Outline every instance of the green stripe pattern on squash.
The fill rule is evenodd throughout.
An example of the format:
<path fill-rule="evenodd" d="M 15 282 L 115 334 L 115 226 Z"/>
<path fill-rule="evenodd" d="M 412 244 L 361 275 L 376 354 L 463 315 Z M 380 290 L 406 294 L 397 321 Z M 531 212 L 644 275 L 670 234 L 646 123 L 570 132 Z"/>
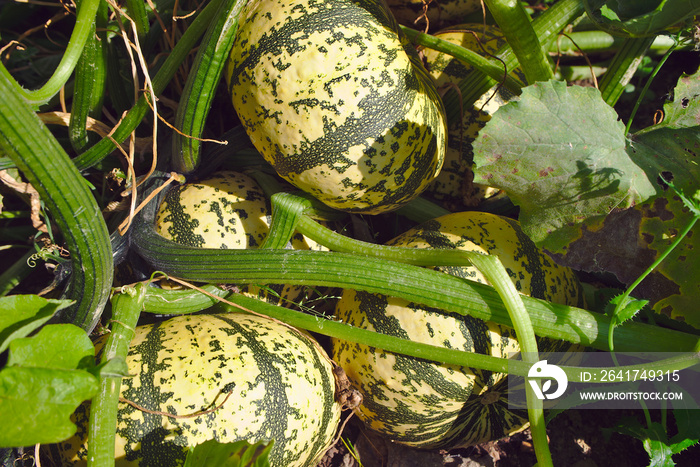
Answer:
<path fill-rule="evenodd" d="M 438 173 L 442 164 L 446 141 L 446 122 L 441 99 L 414 48 L 401 32 L 383 0 L 265 0 L 249 3 L 242 13 L 242 19 L 226 71 L 234 108 L 256 148 L 283 178 L 332 207 L 350 212 L 377 214 L 395 209 L 419 195 Z"/>
<path fill-rule="evenodd" d="M 341 408 L 335 400 L 335 381 L 331 362 L 315 341 L 303 333 L 267 318 L 240 313 L 225 313 L 212 315 L 182 315 L 160 323 L 137 327 L 127 358 L 129 373 L 136 376 L 122 380 L 121 396 L 147 410 L 141 410 L 120 401 L 115 456 L 117 465 L 182 466 L 188 448 L 210 439 L 222 442 L 275 440 L 270 456 L 271 466 L 314 466 L 332 442 L 339 423 Z M 84 440 L 79 437 L 58 444 L 65 462 L 85 466 L 87 452 Z M 185 418 L 170 418 L 158 412 L 187 415 L 206 411 L 215 407 L 219 408 L 203 415 Z M 84 412 L 79 421 L 79 434 L 86 420 Z"/>
<path fill-rule="evenodd" d="M 271 208 L 261 187 L 248 175 L 232 171 L 221 171 L 204 180 L 183 185 L 170 190 L 160 206 L 156 218 L 156 232 L 168 239 L 180 244 L 202 248 L 243 249 L 257 248 L 262 244 L 268 234 L 271 221 Z M 240 291 L 247 295 L 263 299 L 271 303 L 287 305 L 298 300 L 304 291 L 303 287 L 278 284 L 271 284 L 262 289 L 253 285 L 242 286 Z M 326 248 L 297 233 L 292 238 L 288 248 L 326 250 Z"/>
<path fill-rule="evenodd" d="M 476 444 L 506 436 L 527 427 L 526 411 L 508 409 L 505 374 L 435 363 L 429 361 L 400 355 L 346 341 L 334 339 L 332 355 L 364 397 L 363 403 L 357 410 L 358 417 L 370 428 L 399 443 L 422 448 L 445 448 Z M 391 245 L 412 248 L 458 249 L 498 255 L 520 293 L 563 304 L 583 306 L 583 292 L 577 279 L 570 269 L 556 265 L 527 238 L 514 220 L 482 212 L 461 212 L 446 215 L 423 224 L 390 241 Z M 336 317 L 352 325 L 424 343 L 506 358 L 520 350 L 513 329 L 473 318 L 430 308 L 401 299 L 361 291 L 345 290 L 336 308 Z M 436 268 L 453 275 L 484 283 L 485 279 L 473 266 Z M 569 350 L 570 344 L 540 340 L 539 344 L 551 351 Z"/>

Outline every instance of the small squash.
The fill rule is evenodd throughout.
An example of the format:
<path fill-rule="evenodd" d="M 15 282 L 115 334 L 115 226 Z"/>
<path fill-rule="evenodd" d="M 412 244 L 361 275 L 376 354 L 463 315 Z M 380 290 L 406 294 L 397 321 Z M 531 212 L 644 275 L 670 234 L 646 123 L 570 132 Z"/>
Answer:
<path fill-rule="evenodd" d="M 271 218 L 271 208 L 260 186 L 248 175 L 231 171 L 224 171 L 215 174 L 205 180 L 183 185 L 169 191 L 159 208 L 156 218 L 156 232 L 168 239 L 180 244 L 204 248 L 235 249 L 249 249 L 259 247 L 268 235 Z M 250 285 L 242 287 L 241 291 L 251 296 L 256 296 L 271 303 L 286 305 L 298 300 L 304 291 L 304 287 L 275 284 L 271 284 L 264 289 Z M 296 232 L 289 247 L 295 249 L 311 249 L 322 250 L 327 249 Z"/>

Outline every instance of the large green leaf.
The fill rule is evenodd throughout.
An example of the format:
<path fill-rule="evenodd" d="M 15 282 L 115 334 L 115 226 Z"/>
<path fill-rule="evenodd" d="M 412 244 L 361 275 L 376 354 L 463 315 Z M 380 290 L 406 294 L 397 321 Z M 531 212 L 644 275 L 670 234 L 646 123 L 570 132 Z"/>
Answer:
<path fill-rule="evenodd" d="M 3 428 L 0 432 L 0 447 L 19 447 L 43 443 L 52 443 L 67 439 L 75 433 L 76 427 L 69 418 L 79 404 L 93 396 L 98 391 L 98 378 L 83 369 L 94 365 L 94 348 L 86 332 L 72 324 L 59 325 L 48 325 L 33 337 L 15 339 L 9 344 L 10 352 L 6 367 L 0 371 L 0 411 L 3 421 Z"/>
<path fill-rule="evenodd" d="M 35 295 L 12 295 L 0 298 L 0 333 L 0 353 L 6 350 L 10 342 L 14 339 L 27 336 L 46 322 L 58 311 L 72 304 L 72 300 L 60 300 L 48 299 Z"/>
<path fill-rule="evenodd" d="M 571 240 L 578 237 L 583 224 L 588 228 L 596 228 L 601 220 L 614 209 L 623 209 L 634 205 L 655 194 L 657 189 L 640 166 L 628 156 L 623 126 L 614 110 L 605 103 L 596 89 L 573 86 L 568 88 L 564 82 L 551 81 L 526 87 L 520 99 L 501 107 L 481 132 L 474 143 L 475 165 L 475 181 L 504 189 L 521 210 L 520 220 L 524 230 L 537 244 L 555 252 L 561 252 Z"/>
<path fill-rule="evenodd" d="M 70 416 L 79 404 L 96 393 L 98 385 L 97 378 L 86 371 L 19 367 L 8 367 L 0 371 L 0 410 L 3 420 L 3 430 L 0 430 L 0 447 L 18 447 L 57 442 L 68 438 L 75 433 L 76 427 L 70 420 Z"/>
<path fill-rule="evenodd" d="M 646 129 L 629 137 L 625 148 L 629 159 L 645 173 L 647 180 L 657 188 L 655 195 L 627 210 L 615 210 L 597 224 L 590 219 L 553 233 L 554 240 L 547 238 L 539 243 L 556 254 L 558 261 L 579 270 L 598 273 L 612 273 L 623 283 L 630 284 L 652 264 L 672 243 L 676 234 L 684 229 L 692 219 L 692 215 L 675 193 L 661 181 L 660 175 L 690 196 L 700 187 L 700 132 L 696 122 L 700 122 L 700 104 L 697 98 L 700 93 L 700 74 L 681 77 L 674 93 L 674 100 L 665 104 L 666 118 L 663 123 Z M 700 328 L 700 314 L 696 305 L 700 297 L 700 236 L 695 228 L 658 268 L 633 291 L 633 296 L 650 300 L 652 308 L 658 312 Z M 538 226 L 527 224 L 529 217 L 525 212 L 523 228 L 529 233 L 537 232 Z M 569 245 L 564 248 L 558 248 L 568 238 Z M 508 192 L 518 188 L 507 186 Z M 545 210 L 539 216 L 548 216 Z M 555 185 L 546 188 L 556 190 Z"/>
<path fill-rule="evenodd" d="M 673 181 L 678 188 L 691 193 L 700 185 L 700 134 L 697 127 L 687 127 L 697 111 L 697 104 L 687 104 L 688 95 L 697 92 L 689 87 L 681 88 L 681 94 L 671 107 L 673 116 L 669 122 L 625 138 L 623 128 L 614 111 L 601 100 L 597 91 L 589 88 L 567 87 L 563 83 L 547 82 L 526 88 L 520 100 L 506 105 L 498 110 L 479 135 L 474 145 L 475 161 L 475 181 L 502 188 L 521 209 L 520 220 L 524 231 L 540 246 L 556 254 L 571 255 L 571 243 L 602 231 L 609 222 L 603 220 L 612 213 L 638 205 L 656 196 L 664 196 L 668 189 L 661 177 Z"/>

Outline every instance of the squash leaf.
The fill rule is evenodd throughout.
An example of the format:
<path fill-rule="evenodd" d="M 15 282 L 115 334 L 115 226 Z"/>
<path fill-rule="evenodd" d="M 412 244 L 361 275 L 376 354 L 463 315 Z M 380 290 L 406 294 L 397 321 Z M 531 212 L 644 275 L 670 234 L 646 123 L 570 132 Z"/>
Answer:
<path fill-rule="evenodd" d="M 25 337 L 45 323 L 58 311 L 74 303 L 69 300 L 51 300 L 35 295 L 11 295 L 0 298 L 0 333 L 0 353 L 5 351 L 12 340 L 18 338 Z"/>
<path fill-rule="evenodd" d="M 648 300 L 641 300 L 626 296 L 623 301 L 623 295 L 617 295 L 610 300 L 607 314 L 612 315 L 617 307 L 620 307 L 618 311 L 612 317 L 615 326 L 619 325 L 633 318 L 642 308 L 648 304 Z"/>
<path fill-rule="evenodd" d="M 693 75 L 683 74 L 679 79 L 675 88 L 673 100 L 664 104 L 664 119 L 659 126 L 674 128 L 687 128 L 700 126 L 700 72 Z"/>
<path fill-rule="evenodd" d="M 593 88 L 566 87 L 564 83 L 548 82 L 526 87 L 520 100 L 503 106 L 486 125 L 475 142 L 475 181 L 503 189 L 521 209 L 520 220 L 524 231 L 541 247 L 553 253 L 565 255 L 571 243 L 605 228 L 604 219 L 612 213 L 634 206 L 669 191 L 662 178 L 672 181 L 677 188 L 690 192 L 700 184 L 699 146 L 700 134 L 695 127 L 686 127 L 693 112 L 697 113 L 696 104 L 685 106 L 686 115 L 675 111 L 673 119 L 669 124 L 651 128 L 627 138 L 614 110 L 604 103 L 598 92 Z M 694 87 L 687 87 L 682 93 L 693 93 Z M 672 107 L 676 111 L 683 102 Z"/>
<path fill-rule="evenodd" d="M 519 100 L 511 102 L 500 108 L 482 130 L 474 143 L 475 165 L 475 182 L 497 187 L 506 191 L 515 204 L 521 207 L 520 221 L 524 231 L 540 246 L 554 252 L 560 252 L 575 238 L 580 236 L 581 224 L 594 229 L 611 210 L 628 208 L 656 194 L 656 188 L 642 169 L 628 156 L 623 123 L 618 121 L 616 112 L 604 102 L 596 89 L 576 86 L 568 87 L 562 82 L 550 81 L 525 87 Z"/>
<path fill-rule="evenodd" d="M 15 339 L 10 345 L 10 353 L 7 364 L 9 366 L 18 366 L 40 368 L 71 369 L 85 369 L 95 365 L 95 349 L 88 335 L 80 328 L 71 324 L 52 324 L 44 327 L 33 337 Z"/>
<path fill-rule="evenodd" d="M 0 411 L 3 415 L 4 427 L 0 432 L 0 447 L 6 448 L 58 442 L 68 438 L 76 432 L 76 426 L 70 420 L 71 415 L 81 402 L 92 397 L 98 391 L 98 380 L 88 372 L 79 370 L 15 367 L 6 367 L 0 371 Z"/>
<path fill-rule="evenodd" d="M 627 147 L 628 154 L 645 172 L 650 180 L 657 174 L 654 184 L 658 194 L 629 209 L 614 211 L 608 215 L 601 224 L 581 223 L 578 238 L 572 237 L 568 246 L 557 251 L 555 257 L 557 261 L 578 270 L 595 273 L 613 273 L 620 282 L 628 285 L 635 281 L 673 241 L 676 234 L 684 229 L 693 218 L 693 213 L 676 192 L 663 181 L 671 181 L 674 187 L 692 201 L 700 184 L 700 133 L 696 122 L 700 123 L 700 73 L 680 78 L 674 92 L 674 100 L 664 105 L 666 119 L 660 124 L 631 135 Z M 696 226 L 684 240 L 634 291 L 635 297 L 649 300 L 653 310 L 700 329 L 700 312 L 696 306 L 700 297 L 700 286 L 695 278 L 700 277 L 700 237 Z M 523 226 L 526 231 L 533 227 Z"/>
<path fill-rule="evenodd" d="M 19 447 L 43 443 L 52 443 L 67 439 L 75 433 L 77 427 L 70 420 L 70 416 L 82 402 L 92 397 L 98 391 L 98 379 L 84 369 L 94 365 L 94 348 L 86 332 L 73 325 L 48 325 L 33 337 L 15 339 L 9 344 L 10 352 L 6 365 L 0 372 L 0 411 L 5 421 L 4 428 L 0 433 L 0 447 Z"/>
<path fill-rule="evenodd" d="M 215 440 L 210 440 L 189 449 L 184 467 L 268 467 L 270 466 L 268 456 L 274 442 L 267 442 L 263 441 L 252 444 L 245 440 L 229 443 L 221 443 Z"/>

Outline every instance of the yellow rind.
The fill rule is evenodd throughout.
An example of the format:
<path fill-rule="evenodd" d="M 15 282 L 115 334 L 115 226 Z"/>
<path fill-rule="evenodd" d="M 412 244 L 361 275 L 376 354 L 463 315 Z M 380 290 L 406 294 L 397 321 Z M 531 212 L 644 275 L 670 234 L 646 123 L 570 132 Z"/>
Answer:
<path fill-rule="evenodd" d="M 443 162 L 447 129 L 441 101 L 430 79 L 417 58 L 409 55 L 410 45 L 403 42 L 393 19 L 381 2 L 363 0 L 295 1 L 250 2 L 242 13 L 242 19 L 226 71 L 234 108 L 256 148 L 283 178 L 332 207 L 345 211 L 375 214 L 395 209 L 417 196 L 438 173 Z"/>
<path fill-rule="evenodd" d="M 221 171 L 204 180 L 174 188 L 170 191 L 161 205 L 156 216 L 155 231 L 164 237 L 177 243 L 203 248 L 234 249 L 249 249 L 259 247 L 268 236 L 271 220 L 271 209 L 263 191 L 254 179 L 245 174 L 231 171 Z M 252 285 L 241 287 L 241 292 L 252 297 L 257 297 L 274 304 L 290 305 L 298 300 L 304 291 L 304 287 L 284 285 L 272 285 L 262 288 Z M 297 232 L 292 238 L 289 247 L 300 250 L 328 250 Z"/>

